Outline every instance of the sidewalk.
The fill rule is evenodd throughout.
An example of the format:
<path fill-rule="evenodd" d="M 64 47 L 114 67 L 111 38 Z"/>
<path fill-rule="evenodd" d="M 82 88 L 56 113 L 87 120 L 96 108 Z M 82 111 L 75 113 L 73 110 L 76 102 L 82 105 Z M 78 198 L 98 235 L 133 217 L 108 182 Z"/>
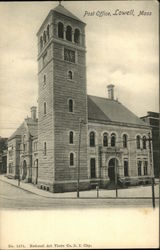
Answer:
<path fill-rule="evenodd" d="M 52 192 L 42 190 L 38 188 L 34 185 L 30 183 L 28 183 L 20 182 L 20 186 L 18 186 L 18 180 L 13 179 L 9 179 L 3 175 L 0 175 L 0 180 L 16 187 L 40 196 L 48 198 L 62 198 L 60 199 L 67 198 L 77 198 L 77 194 L 76 192 L 56 193 L 50 193 Z M 137 186 L 135 187 L 123 189 L 118 189 L 118 197 L 121 198 L 151 198 L 152 196 L 152 190 L 151 186 Z M 99 198 L 115 198 L 116 195 L 115 190 L 108 190 L 100 189 L 99 192 Z M 94 190 L 80 191 L 80 198 L 97 198 L 97 192 L 94 188 Z M 155 197 L 159 199 L 159 183 L 156 182 L 155 189 Z"/>

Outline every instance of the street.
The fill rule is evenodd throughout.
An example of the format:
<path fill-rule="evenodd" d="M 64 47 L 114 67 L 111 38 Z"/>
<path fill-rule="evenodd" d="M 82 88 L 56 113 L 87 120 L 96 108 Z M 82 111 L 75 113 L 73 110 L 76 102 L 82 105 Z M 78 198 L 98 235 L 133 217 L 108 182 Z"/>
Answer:
<path fill-rule="evenodd" d="M 124 198 L 104 198 L 106 197 L 100 198 L 85 198 L 85 197 L 77 199 L 78 198 L 53 198 L 43 197 L 21 189 L 4 182 L 0 181 L 0 209 L 18 209 L 29 210 L 52 209 L 69 209 L 80 208 L 85 209 L 90 208 L 118 208 L 122 207 L 126 208 L 131 207 L 129 208 L 138 207 L 152 207 L 152 202 L 151 198 L 134 198 L 130 199 Z M 154 200 L 157 208 L 159 205 L 159 199 Z"/>

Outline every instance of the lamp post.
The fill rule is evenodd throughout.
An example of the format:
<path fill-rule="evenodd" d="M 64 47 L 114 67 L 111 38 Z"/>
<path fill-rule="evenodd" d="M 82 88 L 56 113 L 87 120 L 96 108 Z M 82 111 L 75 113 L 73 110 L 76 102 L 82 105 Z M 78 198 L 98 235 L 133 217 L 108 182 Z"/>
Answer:
<path fill-rule="evenodd" d="M 78 153 L 78 158 L 77 173 L 77 198 L 79 198 L 79 188 L 80 174 L 80 154 L 81 140 L 81 134 L 82 124 L 87 124 L 84 122 L 85 121 L 80 118 L 79 121 L 79 138 Z"/>

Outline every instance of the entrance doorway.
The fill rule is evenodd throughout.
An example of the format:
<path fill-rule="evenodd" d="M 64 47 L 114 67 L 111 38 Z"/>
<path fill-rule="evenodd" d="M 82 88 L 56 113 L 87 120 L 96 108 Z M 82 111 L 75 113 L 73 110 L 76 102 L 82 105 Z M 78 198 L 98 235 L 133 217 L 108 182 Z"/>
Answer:
<path fill-rule="evenodd" d="M 115 182 L 115 160 L 116 162 L 116 166 L 118 166 L 118 160 L 114 158 L 113 158 L 109 161 L 108 168 L 108 175 L 110 179 L 111 182 Z"/>
<path fill-rule="evenodd" d="M 96 178 L 96 165 L 95 158 L 91 158 L 90 161 L 90 167 L 91 179 Z"/>
<path fill-rule="evenodd" d="M 27 173 L 27 164 L 25 159 L 23 162 L 23 167 L 22 180 L 26 179 Z"/>

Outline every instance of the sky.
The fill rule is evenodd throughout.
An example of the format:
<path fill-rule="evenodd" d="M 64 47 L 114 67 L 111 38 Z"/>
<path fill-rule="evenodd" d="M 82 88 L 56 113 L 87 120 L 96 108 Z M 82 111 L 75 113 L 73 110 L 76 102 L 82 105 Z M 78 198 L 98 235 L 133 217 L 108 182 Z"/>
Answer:
<path fill-rule="evenodd" d="M 66 1 L 62 1 L 62 5 L 86 23 L 86 46 L 87 52 L 86 56 L 87 64 L 87 90 L 88 94 L 104 97 L 107 97 L 107 84 L 115 84 L 115 97 L 124 105 L 138 116 L 145 116 L 148 111 L 159 112 L 159 81 L 158 77 L 159 59 L 158 42 L 159 44 L 158 21 L 158 1 Z M 37 39 L 36 34 L 41 24 L 51 9 L 55 8 L 58 4 L 58 1 L 46 2 L 40 2 L 0 2 L 0 35 L 1 33 L 0 45 L 0 136 L 5 137 L 9 137 L 30 113 L 30 107 L 37 104 L 38 95 L 37 58 Z M 116 10 L 124 12 L 134 10 L 134 16 L 130 15 L 113 15 Z M 151 15 L 142 15 L 138 16 L 140 11 L 148 12 Z M 111 12 L 110 16 L 106 15 L 98 16 L 99 12 L 106 13 Z M 84 15 L 87 10 L 88 15 Z"/>

